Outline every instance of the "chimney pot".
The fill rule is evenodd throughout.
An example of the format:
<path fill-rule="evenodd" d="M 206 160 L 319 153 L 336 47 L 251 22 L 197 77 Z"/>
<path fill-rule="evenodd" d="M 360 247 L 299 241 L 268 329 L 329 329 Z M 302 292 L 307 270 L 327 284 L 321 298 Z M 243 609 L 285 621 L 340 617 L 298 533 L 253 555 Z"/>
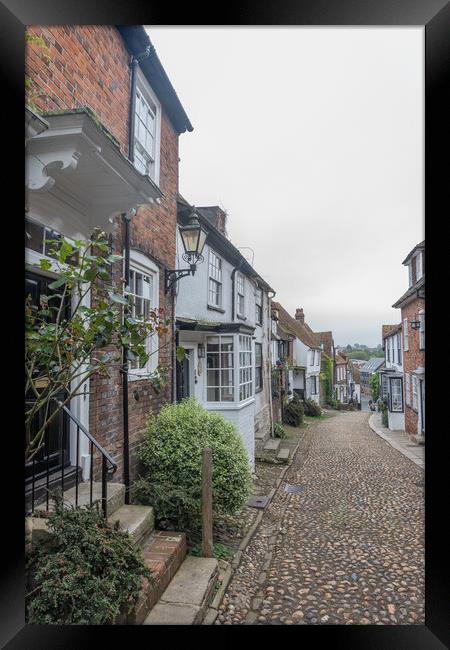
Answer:
<path fill-rule="evenodd" d="M 303 324 L 304 324 L 304 315 L 303 308 L 297 308 L 296 311 L 295 315 L 295 319 L 299 321 Z"/>

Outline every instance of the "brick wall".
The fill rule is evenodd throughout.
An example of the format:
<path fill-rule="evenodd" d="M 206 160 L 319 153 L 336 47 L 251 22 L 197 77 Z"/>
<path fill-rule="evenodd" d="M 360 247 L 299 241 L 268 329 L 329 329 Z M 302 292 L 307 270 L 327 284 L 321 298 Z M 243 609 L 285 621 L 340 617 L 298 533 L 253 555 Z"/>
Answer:
<path fill-rule="evenodd" d="M 45 53 L 49 60 L 44 60 L 42 48 L 35 44 L 28 45 L 26 56 L 27 75 L 31 78 L 35 89 L 43 95 L 34 100 L 36 105 L 43 112 L 61 109 L 89 107 L 119 143 L 122 154 L 128 155 L 128 135 L 130 92 L 130 57 L 116 28 L 112 26 L 69 26 L 54 27 L 30 27 L 29 32 L 44 39 L 48 49 Z M 159 204 L 142 206 L 132 220 L 130 230 L 131 246 L 150 257 L 160 268 L 159 304 L 164 310 L 166 317 L 172 318 L 171 300 L 164 295 L 164 267 L 174 268 L 176 248 L 176 201 L 178 190 L 178 136 L 163 110 L 161 120 L 160 186 L 164 196 Z M 119 481 L 123 479 L 123 439 L 122 384 L 119 371 L 113 371 L 110 378 L 93 378 L 90 383 L 90 432 L 111 454 L 120 466 L 113 479 Z M 171 372 L 168 384 L 158 396 L 147 380 L 129 381 L 130 476 L 133 480 L 138 470 L 136 452 L 146 420 L 151 412 L 157 413 L 164 403 L 171 401 Z M 172 367 L 173 342 L 170 330 L 160 341 L 159 364 Z M 123 254 L 123 224 L 118 218 L 113 238 L 114 253 Z M 122 290 L 122 262 L 114 264 L 113 274 L 114 284 Z M 139 396 L 138 402 L 134 397 L 136 390 Z"/>
<path fill-rule="evenodd" d="M 408 351 L 403 351 L 403 369 L 405 374 L 408 373 L 411 377 L 411 372 L 418 367 L 425 367 L 425 351 L 419 349 L 419 330 L 413 330 L 411 327 L 411 321 L 416 319 L 417 312 L 421 309 L 425 309 L 425 300 L 422 298 L 417 298 L 401 308 L 402 325 L 405 318 L 408 318 Z M 406 393 L 405 396 L 405 431 L 411 435 L 417 435 L 418 415 L 416 410 L 406 404 Z M 411 399 L 412 405 L 412 382 L 410 391 Z"/>

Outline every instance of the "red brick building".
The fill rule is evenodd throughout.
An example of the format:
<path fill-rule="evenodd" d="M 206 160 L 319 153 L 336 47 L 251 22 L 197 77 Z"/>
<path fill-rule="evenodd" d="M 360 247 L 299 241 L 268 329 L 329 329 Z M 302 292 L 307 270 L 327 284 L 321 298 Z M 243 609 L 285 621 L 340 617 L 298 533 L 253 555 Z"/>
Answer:
<path fill-rule="evenodd" d="M 40 294 L 49 279 L 36 272 L 35 262 L 45 251 L 44 239 L 49 230 L 74 239 L 87 239 L 96 225 L 110 234 L 111 253 L 123 255 L 126 247 L 126 230 L 129 235 L 130 262 L 129 291 L 141 304 L 153 309 L 163 309 L 165 317 L 172 318 L 172 292 L 165 293 L 165 269 L 175 268 L 179 153 L 178 140 L 181 133 L 194 130 L 143 26 L 68 25 L 29 28 L 30 39 L 26 51 L 26 73 L 29 80 L 28 107 L 26 113 L 26 211 L 27 229 L 34 232 L 26 241 L 27 281 Z M 72 400 L 70 410 L 119 465 L 113 481 L 131 481 L 137 473 L 136 449 L 149 414 L 158 411 L 163 404 L 172 400 L 172 378 L 169 372 L 166 386 L 157 394 L 147 378 L 160 366 L 173 367 L 173 337 L 171 329 L 160 342 L 149 336 L 148 347 L 153 352 L 145 368 L 129 367 L 128 400 L 123 399 L 125 381 L 118 370 L 108 378 L 91 379 L 85 396 Z M 63 459 L 68 468 L 80 466 L 85 477 L 89 472 L 89 446 L 83 442 L 77 458 L 71 424 Z M 125 289 L 123 261 L 114 264 L 113 275 L 118 293 Z M 127 420 L 129 452 L 123 439 Z M 123 463 L 129 456 L 129 469 Z"/>
<path fill-rule="evenodd" d="M 407 290 L 395 303 L 392 307 L 401 309 L 401 319 L 403 335 L 403 362 L 404 384 L 405 420 L 405 431 L 418 442 L 424 442 L 425 438 L 425 241 L 415 245 L 402 263 L 408 268 L 409 280 L 409 286 Z"/>

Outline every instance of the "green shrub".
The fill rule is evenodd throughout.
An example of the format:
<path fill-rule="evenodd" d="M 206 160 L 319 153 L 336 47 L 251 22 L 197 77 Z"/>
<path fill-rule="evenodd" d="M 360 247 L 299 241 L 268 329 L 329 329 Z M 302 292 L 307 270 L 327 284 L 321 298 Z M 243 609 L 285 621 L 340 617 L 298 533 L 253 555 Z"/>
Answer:
<path fill-rule="evenodd" d="M 211 447 L 213 460 L 213 507 L 215 513 L 232 514 L 241 508 L 249 497 L 252 485 L 250 468 L 246 449 L 234 426 L 220 415 L 207 411 L 192 397 L 178 403 L 164 406 L 158 415 L 150 418 L 139 454 L 145 473 L 135 484 L 135 491 L 141 501 L 154 505 L 158 519 L 162 517 L 175 521 L 182 530 L 197 528 L 200 513 L 202 452 L 205 447 Z"/>
<path fill-rule="evenodd" d="M 284 407 L 283 418 L 284 423 L 292 426 L 297 427 L 303 422 L 304 410 L 301 402 L 297 395 L 294 395 L 293 399 L 288 402 Z"/>
<path fill-rule="evenodd" d="M 273 431 L 275 439 L 276 438 L 285 438 L 287 437 L 287 433 L 283 427 L 280 423 L 276 422 L 273 426 Z"/>
<path fill-rule="evenodd" d="M 313 400 L 305 400 L 304 405 L 304 409 L 305 415 L 315 417 L 320 416 L 322 413 L 322 409 L 321 409 L 319 404 Z"/>
<path fill-rule="evenodd" d="M 128 613 L 137 602 L 141 588 L 142 578 L 151 579 L 151 573 L 145 565 L 139 550 L 133 546 L 130 535 L 109 524 L 95 507 L 63 507 L 61 500 L 56 500 L 54 513 L 47 520 L 52 536 L 49 541 L 38 544 L 29 557 L 30 590 L 27 596 L 27 622 L 31 624 L 79 624 L 92 625 L 113 623 L 117 616 Z"/>

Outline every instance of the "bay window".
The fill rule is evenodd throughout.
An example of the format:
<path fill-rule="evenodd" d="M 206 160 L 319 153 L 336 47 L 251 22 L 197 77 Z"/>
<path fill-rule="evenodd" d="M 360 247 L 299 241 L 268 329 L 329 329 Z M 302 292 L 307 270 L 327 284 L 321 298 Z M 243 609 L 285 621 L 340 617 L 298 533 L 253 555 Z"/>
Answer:
<path fill-rule="evenodd" d="M 221 334 L 207 337 L 206 356 L 207 375 L 206 380 L 206 402 L 228 403 L 242 402 L 252 397 L 254 393 L 253 386 L 253 370 L 252 337 L 247 335 L 226 335 Z"/>
<path fill-rule="evenodd" d="M 244 335 L 239 335 L 239 401 L 243 401 L 249 398 L 253 395 L 253 380 L 252 373 L 253 369 L 252 358 L 252 340 L 250 336 Z"/>

